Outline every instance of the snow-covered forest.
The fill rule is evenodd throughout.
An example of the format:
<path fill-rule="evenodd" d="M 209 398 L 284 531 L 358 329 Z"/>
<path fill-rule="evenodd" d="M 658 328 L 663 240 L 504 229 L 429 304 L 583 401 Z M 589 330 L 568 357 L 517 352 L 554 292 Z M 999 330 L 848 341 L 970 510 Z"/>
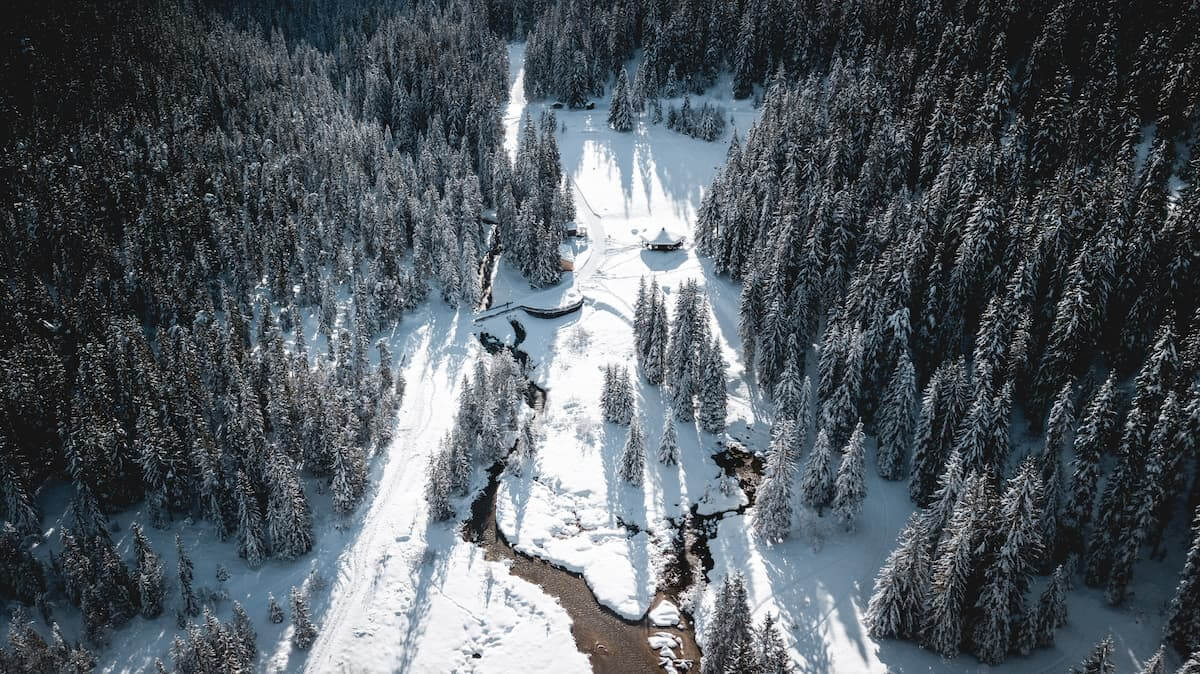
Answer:
<path fill-rule="evenodd" d="M 0 671 L 698 671 L 708 673 L 964 670 L 1200 673 L 1200 6 L 1196 2 L 683 0 L 131 1 L 96 3 L 19 0 L 6 10 L 0 65 L 0 298 Z"/>

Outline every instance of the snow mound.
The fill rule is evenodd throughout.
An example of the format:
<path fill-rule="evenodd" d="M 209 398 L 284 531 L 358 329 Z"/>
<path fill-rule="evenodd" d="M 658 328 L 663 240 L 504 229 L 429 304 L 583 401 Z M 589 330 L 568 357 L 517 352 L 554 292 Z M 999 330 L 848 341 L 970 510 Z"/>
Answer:
<path fill-rule="evenodd" d="M 666 627 L 678 625 L 680 621 L 680 613 L 678 608 L 672 602 L 663 599 L 649 614 L 650 622 L 657 627 Z"/>

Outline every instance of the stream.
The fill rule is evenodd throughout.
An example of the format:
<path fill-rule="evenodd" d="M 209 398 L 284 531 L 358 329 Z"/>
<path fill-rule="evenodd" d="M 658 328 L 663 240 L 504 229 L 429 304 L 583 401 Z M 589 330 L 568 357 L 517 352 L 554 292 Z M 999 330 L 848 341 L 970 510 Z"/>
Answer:
<path fill-rule="evenodd" d="M 681 623 L 676 627 L 655 627 L 646 614 L 640 620 L 628 620 L 598 602 L 582 575 L 516 550 L 500 531 L 496 519 L 497 497 L 505 462 L 500 460 L 489 468 L 487 485 L 471 504 L 471 516 L 461 527 L 462 538 L 484 548 L 486 560 L 509 562 L 510 573 L 537 585 L 548 594 L 556 598 L 572 619 L 572 631 L 578 650 L 588 656 L 593 671 L 602 674 L 622 674 L 664 671 L 659 654 L 650 648 L 647 638 L 659 632 L 670 633 L 683 645 L 674 649 L 675 660 L 671 664 L 679 671 L 699 668 L 701 652 L 696 642 L 691 613 L 681 610 Z M 763 469 L 762 459 L 736 446 L 728 446 L 713 456 L 727 476 L 735 477 L 749 501 L 736 509 L 705 515 L 697 514 L 695 504 L 681 522 L 671 521 L 676 532 L 674 553 L 665 570 L 651 608 L 666 599 L 679 606 L 679 599 L 697 580 L 697 570 L 706 577 L 714 565 L 708 542 L 716 536 L 716 523 L 728 513 L 742 513 L 754 502 L 754 494 Z M 519 321 L 510 319 L 516 337 L 512 346 L 485 332 L 479 334 L 480 341 L 490 353 L 507 348 L 523 367 L 528 363 L 528 354 L 519 348 L 527 333 Z M 527 379 L 526 402 L 536 411 L 542 410 L 548 392 Z"/>

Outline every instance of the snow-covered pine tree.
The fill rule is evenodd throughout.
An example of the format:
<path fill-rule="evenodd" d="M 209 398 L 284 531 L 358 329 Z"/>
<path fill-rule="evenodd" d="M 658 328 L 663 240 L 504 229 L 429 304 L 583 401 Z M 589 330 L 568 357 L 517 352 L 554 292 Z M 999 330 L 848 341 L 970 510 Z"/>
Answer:
<path fill-rule="evenodd" d="M 193 575 L 193 565 L 191 559 L 187 556 L 182 539 L 177 533 L 175 539 L 178 560 L 177 569 L 182 602 L 181 612 L 189 617 L 199 615 L 200 608 L 192 587 Z"/>
<path fill-rule="evenodd" d="M 294 464 L 282 451 L 276 450 L 271 457 L 269 469 L 269 492 L 267 518 L 267 527 L 271 542 L 272 555 L 284 559 L 293 559 L 309 551 L 312 546 L 312 520 L 307 499 Z"/>
<path fill-rule="evenodd" d="M 703 362 L 698 394 L 698 419 L 701 429 L 709 433 L 719 433 L 724 430 L 727 412 L 726 365 L 721 350 L 721 345 L 718 337 L 714 336 L 710 345 L 700 345 Z"/>
<path fill-rule="evenodd" d="M 833 504 L 834 514 L 847 531 L 854 531 L 857 519 L 862 511 L 866 494 L 865 477 L 865 440 L 862 421 L 859 420 L 851 434 L 848 442 L 842 453 L 843 457 L 835 481 L 835 494 Z"/>
<path fill-rule="evenodd" d="M 667 365 L 667 350 L 669 339 L 669 324 L 665 300 L 656 279 L 651 282 L 649 293 L 649 311 L 646 340 L 646 359 L 644 370 L 647 382 L 656 386 L 662 384 L 666 375 Z"/>
<path fill-rule="evenodd" d="M 1080 555 L 1083 551 L 1084 534 L 1091 521 L 1095 496 L 1099 482 L 1101 456 L 1111 437 L 1117 422 L 1115 387 L 1115 374 L 1111 374 L 1091 398 L 1073 442 L 1074 457 L 1071 466 L 1072 475 L 1065 504 L 1059 518 L 1056 560 L 1061 561 L 1069 555 Z"/>
<path fill-rule="evenodd" d="M 317 638 L 317 630 L 311 621 L 305 599 L 299 590 L 294 585 L 291 589 L 290 598 L 292 625 L 291 641 L 295 647 L 301 650 L 308 650 Z"/>
<path fill-rule="evenodd" d="M 791 528 L 792 502 L 792 488 L 800 459 L 796 452 L 796 422 L 783 420 L 776 423 L 768 455 L 764 477 L 756 495 L 754 523 L 755 531 L 764 542 L 774 542 L 785 538 Z"/>
<path fill-rule="evenodd" d="M 816 509 L 819 513 L 832 502 L 834 495 L 834 466 L 835 456 L 826 430 L 822 428 L 818 433 L 803 469 L 800 486 L 802 502 L 808 507 Z"/>
<path fill-rule="evenodd" d="M 766 613 L 760 626 L 755 633 L 755 671 L 761 674 L 788 674 L 792 671 L 790 657 L 776 627 L 775 617 L 770 613 Z"/>
<path fill-rule="evenodd" d="M 1036 624 L 1034 629 L 1036 645 L 1040 647 L 1053 646 L 1055 631 L 1065 624 L 1067 619 L 1066 593 L 1069 581 L 1066 571 L 1061 563 L 1053 573 L 1049 582 L 1040 597 L 1037 609 Z"/>
<path fill-rule="evenodd" d="M 1042 510 L 1044 515 L 1041 519 L 1041 538 L 1047 547 L 1053 546 L 1057 538 L 1057 529 L 1060 507 L 1064 497 L 1064 470 L 1062 460 L 1062 454 L 1069 441 L 1069 436 L 1075 425 L 1073 392 L 1071 383 L 1066 383 L 1051 408 L 1046 427 L 1046 440 L 1038 460 L 1041 480 L 1043 484 L 1044 493 Z M 1044 555 L 1043 561 L 1048 562 L 1053 555 Z M 1053 548 L 1047 551 L 1053 553 Z"/>
<path fill-rule="evenodd" d="M 1115 661 L 1114 646 L 1111 634 L 1096 644 L 1094 648 L 1082 662 L 1071 670 L 1071 674 L 1112 674 L 1115 670 Z"/>
<path fill-rule="evenodd" d="M 616 390 L 614 415 L 616 424 L 629 425 L 636 411 L 631 378 L 627 367 L 621 366 L 616 372 Z"/>
<path fill-rule="evenodd" d="M 933 561 L 921 639 L 924 646 L 948 658 L 953 658 L 958 654 L 961 643 L 966 613 L 970 580 L 973 572 L 973 558 L 981 538 L 977 508 L 984 506 L 980 502 L 986 489 L 983 478 L 973 474 L 965 482 L 951 517 L 944 530 Z"/>
<path fill-rule="evenodd" d="M 864 621 L 870 634 L 876 638 L 914 639 L 919 635 L 931 573 L 930 537 L 920 513 L 914 513 L 898 537 L 897 545 L 877 574 Z"/>
<path fill-rule="evenodd" d="M 610 127 L 619 132 L 627 132 L 633 129 L 633 110 L 630 100 L 628 77 L 626 71 L 622 68 L 619 72 L 613 91 L 608 118 L 608 123 Z"/>
<path fill-rule="evenodd" d="M 985 663 L 998 664 L 1004 660 L 1012 645 L 1011 641 L 1016 631 L 1013 620 L 1025 615 L 1024 596 L 1028 589 L 1030 575 L 1041 550 L 1039 523 L 1042 488 L 1038 466 L 1028 458 L 1009 482 L 1009 487 L 1001 500 L 998 521 L 987 524 L 1001 544 L 995 558 L 985 572 L 984 585 L 975 605 L 979 619 L 974 628 L 973 640 L 976 655 Z"/>
<path fill-rule="evenodd" d="M 735 572 L 726 576 L 718 593 L 712 614 L 706 621 L 703 658 L 701 664 L 701 674 L 726 674 L 734 663 L 737 656 L 744 653 L 746 645 L 752 645 L 752 625 L 747 595 L 742 574 Z"/>
<path fill-rule="evenodd" d="M 788 419 L 798 421 L 806 393 L 804 386 L 805 377 L 803 372 L 797 364 L 794 356 L 798 349 L 789 348 L 786 363 L 775 386 L 773 398 L 775 403 L 775 418 L 776 422 Z M 795 347 L 795 334 L 789 336 L 789 347 Z"/>
<path fill-rule="evenodd" d="M 281 624 L 285 617 L 284 612 L 277 602 L 273 594 L 269 592 L 267 600 L 268 606 L 268 619 L 271 624 Z"/>
<path fill-rule="evenodd" d="M 257 643 L 257 635 L 250 618 L 240 603 L 235 600 L 232 607 L 233 616 L 231 628 L 233 634 L 236 638 L 242 653 L 243 662 L 254 663 L 258 654 Z"/>
<path fill-rule="evenodd" d="M 634 415 L 630 422 L 626 440 L 620 456 L 618 472 L 621 479 L 636 486 L 640 486 L 644 478 L 646 443 L 641 421 L 639 416 Z"/>
<path fill-rule="evenodd" d="M 937 485 L 937 480 L 943 469 L 944 458 L 940 444 L 941 408 L 944 399 L 943 392 L 945 375 L 944 368 L 938 368 L 929 380 L 922 397 L 920 412 L 913 443 L 912 467 L 910 472 L 909 491 L 911 499 L 921 506 L 926 505 Z"/>
<path fill-rule="evenodd" d="M 1195 510 L 1193 521 L 1193 539 L 1173 598 L 1168 611 L 1165 632 L 1165 640 L 1172 645 L 1180 655 L 1200 651 L 1200 505 Z"/>
<path fill-rule="evenodd" d="M 1138 674 L 1166 674 L 1165 653 L 1163 646 L 1160 645 L 1153 655 L 1138 669 Z"/>
<path fill-rule="evenodd" d="M 883 398 L 878 425 L 877 467 L 881 477 L 890 480 L 898 480 L 903 477 L 908 461 L 908 448 L 912 442 L 913 414 L 916 392 L 916 374 L 907 350 L 903 349 Z"/>
<path fill-rule="evenodd" d="M 449 446 L 444 443 L 434 455 L 429 465 L 425 490 L 425 498 L 429 508 L 430 518 L 435 521 L 444 521 L 453 516 L 454 511 L 450 501 L 451 487 L 451 471 L 452 452 Z"/>
<path fill-rule="evenodd" d="M 648 351 L 647 347 L 651 306 L 645 276 L 639 278 L 639 284 L 634 305 L 633 329 L 636 355 L 641 366 L 645 369 L 645 362 Z"/>
<path fill-rule="evenodd" d="M 679 452 L 677 434 L 673 413 L 668 405 L 664 414 L 664 420 L 662 433 L 658 451 L 658 460 L 665 465 L 676 465 L 679 461 Z"/>
<path fill-rule="evenodd" d="M 165 573 L 163 561 L 152 548 L 139 524 L 135 523 L 130 527 L 134 534 L 136 571 L 136 579 L 142 614 L 147 619 L 155 618 L 162 613 L 165 593 Z"/>

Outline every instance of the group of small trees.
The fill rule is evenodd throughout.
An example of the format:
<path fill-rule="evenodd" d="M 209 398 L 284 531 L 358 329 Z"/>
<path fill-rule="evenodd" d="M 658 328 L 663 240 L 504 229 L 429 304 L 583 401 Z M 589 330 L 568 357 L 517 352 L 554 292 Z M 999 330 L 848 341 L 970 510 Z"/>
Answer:
<path fill-rule="evenodd" d="M 523 459 L 529 458 L 534 450 L 535 439 L 527 421 L 523 423 L 522 408 L 526 383 L 523 371 L 507 349 L 490 356 L 482 356 L 475 361 L 473 374 L 464 375 L 453 425 L 430 461 L 425 495 L 432 520 L 445 520 L 453 516 L 452 496 L 465 494 L 475 467 L 488 465 L 506 458 L 515 441 Z"/>
<path fill-rule="evenodd" d="M 544 286 L 556 283 L 560 276 L 559 247 L 563 240 L 564 224 L 575 218 L 574 200 L 569 181 L 563 174 L 556 139 L 557 122 L 553 112 L 546 112 L 537 126 L 526 112 L 515 161 L 510 166 L 503 148 L 499 149 L 494 164 L 493 182 L 496 192 L 496 209 L 499 235 L 508 259 L 533 286 Z"/>
<path fill-rule="evenodd" d="M 791 671 L 790 658 L 778 630 L 774 616 L 767 614 L 757 629 L 753 624 L 744 580 L 740 573 L 734 572 L 726 576 L 718 592 L 710 614 L 706 617 L 703 638 L 704 653 L 700 670 L 702 674 L 724 674 L 728 672 L 743 674 L 785 674 Z"/>
<path fill-rule="evenodd" d="M 715 106 L 705 102 L 698 110 L 692 106 L 689 98 L 685 95 L 680 107 L 676 108 L 673 104 L 668 106 L 665 117 L 665 126 L 669 129 L 688 136 L 711 142 L 723 137 L 727 123 L 725 110 L 719 106 Z"/>

